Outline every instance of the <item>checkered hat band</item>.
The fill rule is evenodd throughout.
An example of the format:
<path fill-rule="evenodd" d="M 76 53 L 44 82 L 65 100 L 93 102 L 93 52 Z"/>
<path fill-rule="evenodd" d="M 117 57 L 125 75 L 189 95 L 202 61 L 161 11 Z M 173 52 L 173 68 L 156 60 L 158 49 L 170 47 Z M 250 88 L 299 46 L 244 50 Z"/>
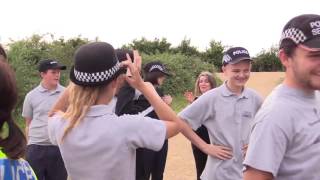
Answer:
<path fill-rule="evenodd" d="M 295 28 L 290 28 L 286 30 L 282 33 L 281 41 L 280 42 L 285 39 L 289 39 L 293 40 L 296 44 L 304 43 L 307 38 L 304 33 L 300 30 Z"/>
<path fill-rule="evenodd" d="M 160 65 L 154 65 L 150 68 L 149 72 L 151 72 L 155 69 L 159 69 L 160 71 L 164 71 L 163 67 Z"/>
<path fill-rule="evenodd" d="M 120 68 L 120 64 L 118 61 L 117 64 L 112 67 L 111 69 L 101 72 L 89 73 L 77 71 L 78 70 L 74 69 L 75 78 L 79 81 L 82 82 L 102 82 L 107 80 L 113 77 L 113 76 Z"/>

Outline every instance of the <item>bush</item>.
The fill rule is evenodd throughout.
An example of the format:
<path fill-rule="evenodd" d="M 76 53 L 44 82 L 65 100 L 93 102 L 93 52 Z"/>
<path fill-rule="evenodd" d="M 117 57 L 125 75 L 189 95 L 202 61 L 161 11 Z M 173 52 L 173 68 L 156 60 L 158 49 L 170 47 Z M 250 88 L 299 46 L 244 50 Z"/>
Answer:
<path fill-rule="evenodd" d="M 13 69 L 15 70 L 19 95 L 17 106 L 15 111 L 15 115 L 16 119 L 21 119 L 21 110 L 22 106 L 25 96 L 28 92 L 39 84 L 40 80 L 39 73 L 37 69 L 38 62 L 43 59 L 51 58 L 59 60 L 59 62 L 67 66 L 69 70 L 72 63 L 72 59 L 74 51 L 81 45 L 86 43 L 89 41 L 79 37 L 71 39 L 66 41 L 62 38 L 56 41 L 52 35 L 51 37 L 51 41 L 45 41 L 46 36 L 34 35 L 29 38 L 13 42 L 9 44 L 8 60 Z M 65 85 L 68 80 L 68 73 L 62 71 L 61 78 L 61 84 Z"/>
<path fill-rule="evenodd" d="M 228 47 L 224 45 L 219 41 L 216 41 L 212 40 L 209 45 L 209 49 L 208 47 L 205 52 L 202 53 L 202 57 L 203 61 L 213 64 L 218 72 L 221 72 L 222 63 L 223 53 Z"/>
<path fill-rule="evenodd" d="M 274 47 L 272 47 L 268 50 L 264 50 L 259 53 L 257 57 L 255 57 L 253 62 L 252 69 L 253 72 L 271 72 L 282 71 L 284 70 L 282 65 L 279 59 L 277 54 L 278 50 L 278 48 Z"/>
<path fill-rule="evenodd" d="M 187 56 L 182 54 L 176 54 L 164 53 L 162 54 L 148 55 L 144 54 L 142 55 L 143 61 L 143 65 L 151 61 L 155 61 L 156 60 L 160 61 L 165 64 L 168 69 L 172 75 L 171 77 L 167 78 L 163 88 L 166 93 L 173 95 L 181 94 L 185 92 L 186 90 L 193 91 L 194 85 L 195 80 L 200 73 L 200 72 L 205 71 L 215 72 L 214 65 L 204 62 L 198 57 L 191 56 Z"/>

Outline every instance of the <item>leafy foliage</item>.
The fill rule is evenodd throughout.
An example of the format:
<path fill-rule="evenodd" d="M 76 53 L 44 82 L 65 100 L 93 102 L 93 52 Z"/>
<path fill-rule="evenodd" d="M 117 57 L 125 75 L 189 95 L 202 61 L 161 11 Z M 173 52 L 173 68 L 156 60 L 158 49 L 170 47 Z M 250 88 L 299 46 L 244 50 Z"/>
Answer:
<path fill-rule="evenodd" d="M 176 47 L 171 47 L 171 43 L 167 42 L 166 38 L 150 40 L 142 38 L 123 46 L 122 48 L 129 49 L 137 49 L 142 55 L 144 64 L 151 61 L 159 60 L 166 64 L 172 75 L 163 86 L 166 93 L 176 96 L 181 96 L 181 94 L 187 90 L 192 91 L 194 87 L 194 83 L 196 78 L 200 72 L 205 71 L 215 72 L 220 70 L 222 65 L 222 56 L 227 47 L 220 42 L 212 40 L 206 50 L 202 52 L 195 47 L 191 45 L 191 40 L 186 38 Z M 72 58 L 75 51 L 81 45 L 89 42 L 89 40 L 80 36 L 66 40 L 62 37 L 57 39 L 51 34 L 45 35 L 34 35 L 25 39 L 11 42 L 8 46 L 8 58 L 9 62 L 15 71 L 19 90 L 19 96 L 18 107 L 16 110 L 16 117 L 21 117 L 21 107 L 26 93 L 38 85 L 40 81 L 39 74 L 37 70 L 37 64 L 42 59 L 50 58 L 57 59 L 69 69 L 72 64 Z M 253 66 L 253 71 L 282 71 L 283 69 L 277 55 L 277 48 L 273 47 L 268 50 L 261 51 L 255 59 Z M 68 80 L 68 70 L 62 73 L 61 82 L 64 86 Z M 222 81 L 216 78 L 219 85 Z M 98 39 L 93 40 L 98 42 Z"/>
<path fill-rule="evenodd" d="M 223 43 L 212 40 L 209 45 L 209 48 L 203 53 L 202 54 L 202 59 L 206 62 L 213 64 L 217 69 L 218 70 L 220 71 L 222 66 L 222 61 L 223 53 L 226 49 L 226 46 L 225 46 L 221 44 Z"/>
<path fill-rule="evenodd" d="M 162 53 L 164 54 L 147 55 L 143 55 L 143 64 L 147 63 L 151 61 L 155 61 L 157 60 L 163 62 L 172 75 L 166 81 L 163 88 L 164 88 L 165 92 L 174 95 L 180 94 L 186 91 L 186 90 L 193 91 L 194 85 L 195 80 L 199 74 L 203 71 L 208 71 L 212 72 L 215 71 L 213 65 L 202 61 L 199 57 L 195 57 L 187 56 L 183 54 L 178 54 Z"/>
<path fill-rule="evenodd" d="M 88 40 L 77 37 L 66 41 L 62 38 L 55 40 L 51 34 L 50 41 L 44 39 L 49 38 L 45 35 L 34 35 L 29 38 L 17 41 L 14 41 L 9 44 L 8 60 L 14 70 L 16 74 L 17 83 L 19 91 L 18 106 L 15 113 L 18 117 L 21 113 L 21 109 L 24 98 L 27 93 L 28 92 L 39 84 L 40 80 L 39 73 L 37 69 L 38 62 L 43 59 L 51 58 L 56 59 L 60 62 L 68 67 L 70 67 L 72 63 L 72 57 L 75 50 L 79 46 L 88 42 Z M 68 73 L 62 72 L 61 80 L 62 84 L 66 84 L 68 77 L 67 77 Z"/>
<path fill-rule="evenodd" d="M 181 41 L 181 42 L 176 48 L 172 48 L 171 50 L 173 54 L 179 53 L 183 54 L 187 56 L 199 56 L 201 54 L 196 47 L 192 46 L 191 43 L 191 39 L 186 39 L 185 37 L 185 39 Z"/>
<path fill-rule="evenodd" d="M 257 57 L 255 57 L 253 62 L 252 71 L 259 72 L 269 72 L 282 71 L 284 70 L 282 65 L 279 59 L 277 54 L 278 50 L 276 47 L 272 47 L 268 50 L 264 50 L 259 53 Z"/>
<path fill-rule="evenodd" d="M 170 50 L 170 48 L 171 44 L 167 42 L 168 41 L 164 38 L 160 39 L 162 40 L 156 38 L 152 41 L 145 39 L 147 38 L 142 38 L 139 40 L 133 40 L 133 42 L 127 45 L 125 45 L 121 48 L 126 49 L 135 49 L 142 53 L 149 54 L 147 55 L 162 53 L 171 51 Z"/>

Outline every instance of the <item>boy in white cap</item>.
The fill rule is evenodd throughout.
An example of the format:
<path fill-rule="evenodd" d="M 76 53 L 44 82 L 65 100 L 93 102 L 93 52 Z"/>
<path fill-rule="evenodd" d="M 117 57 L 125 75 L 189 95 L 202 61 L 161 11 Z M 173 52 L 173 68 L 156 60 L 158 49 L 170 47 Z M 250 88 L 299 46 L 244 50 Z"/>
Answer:
<path fill-rule="evenodd" d="M 288 22 L 283 29 L 282 36 L 280 43 L 279 57 L 286 70 L 284 82 L 274 89 L 272 93 L 268 96 L 255 118 L 255 122 L 250 140 L 248 151 L 244 162 L 246 169 L 244 176 L 244 180 L 266 180 L 270 179 L 285 180 L 319 180 L 320 174 L 320 97 L 316 95 L 320 89 L 320 15 L 310 14 L 296 16 Z"/>
<path fill-rule="evenodd" d="M 255 114 L 262 103 L 262 99 L 254 90 L 244 87 L 250 76 L 251 64 L 251 59 L 247 50 L 241 47 L 235 47 L 229 49 L 224 53 L 222 70 L 227 79 L 222 85 L 203 94 L 195 101 L 184 109 L 179 115 L 181 119 L 186 121 L 182 123 L 182 133 L 196 146 L 205 153 L 209 155 L 205 168 L 201 176 L 201 180 L 238 180 L 242 179 L 242 167 L 243 157 L 249 140 L 250 124 Z M 194 133 L 192 129 L 197 130 L 203 124 L 208 130 L 211 144 L 206 143 Z"/>

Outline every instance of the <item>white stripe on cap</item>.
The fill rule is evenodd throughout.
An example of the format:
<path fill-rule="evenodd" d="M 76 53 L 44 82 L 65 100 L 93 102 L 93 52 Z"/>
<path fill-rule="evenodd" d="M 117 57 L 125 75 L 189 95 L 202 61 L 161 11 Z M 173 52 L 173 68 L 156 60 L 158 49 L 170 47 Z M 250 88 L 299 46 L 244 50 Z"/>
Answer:
<path fill-rule="evenodd" d="M 120 64 L 118 61 L 112 68 L 102 72 L 89 73 L 77 71 L 75 68 L 74 70 L 75 77 L 78 81 L 83 82 L 102 82 L 107 80 L 111 78 L 120 68 Z"/>
<path fill-rule="evenodd" d="M 160 65 L 152 65 L 152 66 L 149 71 L 150 72 L 152 72 L 152 70 L 157 69 L 161 70 L 159 71 L 164 71 L 163 67 Z"/>
<path fill-rule="evenodd" d="M 285 39 L 290 39 L 292 40 L 297 44 L 303 43 L 307 38 L 304 33 L 300 30 L 296 28 L 290 28 L 286 30 L 282 33 L 281 41 L 280 42 Z"/>
<path fill-rule="evenodd" d="M 57 64 L 57 61 L 51 61 L 50 64 Z"/>
<path fill-rule="evenodd" d="M 228 54 L 225 54 L 223 57 L 223 62 L 225 63 L 229 63 L 232 59 Z"/>

